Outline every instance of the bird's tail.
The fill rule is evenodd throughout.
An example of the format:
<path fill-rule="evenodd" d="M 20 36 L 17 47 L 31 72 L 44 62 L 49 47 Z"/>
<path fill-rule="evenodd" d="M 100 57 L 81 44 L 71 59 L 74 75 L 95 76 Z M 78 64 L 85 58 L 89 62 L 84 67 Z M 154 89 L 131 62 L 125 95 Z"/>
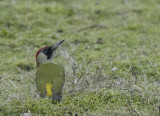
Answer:
<path fill-rule="evenodd" d="M 59 94 L 61 93 L 54 93 L 53 96 L 52 101 L 60 101 L 62 98 L 63 97 Z"/>

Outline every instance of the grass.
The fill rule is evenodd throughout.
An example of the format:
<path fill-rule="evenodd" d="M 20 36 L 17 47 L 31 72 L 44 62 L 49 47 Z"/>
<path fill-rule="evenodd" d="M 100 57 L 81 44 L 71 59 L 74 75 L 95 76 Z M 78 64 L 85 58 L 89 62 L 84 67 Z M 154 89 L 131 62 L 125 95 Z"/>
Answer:
<path fill-rule="evenodd" d="M 77 0 L 53 0 L 37 0 L 39 1 L 31 0 L 24 1 L 20 0 L 0 0 L 0 63 L 0 115 L 23 115 L 25 112 L 33 115 L 72 115 L 77 116 L 81 115 L 85 116 L 104 115 L 137 115 L 148 116 L 152 115 L 159 116 L 160 96 L 160 38 L 160 13 L 159 0 L 136 0 L 132 1 L 128 0 L 87 0 L 83 1 Z M 65 41 L 57 51 L 55 58 L 55 61 L 64 66 L 66 74 L 66 81 L 62 92 L 63 98 L 61 102 L 53 102 L 47 98 L 40 98 L 37 93 L 34 79 L 36 70 L 35 53 L 41 47 L 55 44 L 57 42 L 64 39 Z"/>

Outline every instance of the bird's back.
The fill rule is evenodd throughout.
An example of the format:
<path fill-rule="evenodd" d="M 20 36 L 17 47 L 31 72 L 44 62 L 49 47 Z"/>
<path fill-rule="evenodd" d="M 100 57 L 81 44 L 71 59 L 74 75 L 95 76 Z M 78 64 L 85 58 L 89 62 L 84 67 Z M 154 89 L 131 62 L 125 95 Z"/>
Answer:
<path fill-rule="evenodd" d="M 54 93 L 55 94 L 59 93 L 62 89 L 64 84 L 65 79 L 65 75 L 64 68 L 61 66 L 54 63 L 45 63 L 47 64 L 42 64 L 38 69 L 36 73 L 36 81 L 37 89 L 40 93 L 40 96 L 43 97 L 47 96 L 51 97 L 54 97 Z"/>

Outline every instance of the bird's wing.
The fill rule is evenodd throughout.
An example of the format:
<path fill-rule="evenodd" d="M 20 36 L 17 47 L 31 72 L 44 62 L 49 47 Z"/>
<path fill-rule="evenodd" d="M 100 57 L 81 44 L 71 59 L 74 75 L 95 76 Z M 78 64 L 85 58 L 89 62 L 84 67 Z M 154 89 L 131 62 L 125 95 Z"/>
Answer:
<path fill-rule="evenodd" d="M 60 92 L 63 87 L 65 79 L 65 77 L 64 68 L 62 66 L 52 63 L 46 63 L 48 64 L 44 64 L 39 67 L 36 73 L 36 81 L 37 89 L 41 94 L 39 95 L 43 97 L 43 95 L 48 96 L 53 96 L 53 93 L 57 93 Z"/>

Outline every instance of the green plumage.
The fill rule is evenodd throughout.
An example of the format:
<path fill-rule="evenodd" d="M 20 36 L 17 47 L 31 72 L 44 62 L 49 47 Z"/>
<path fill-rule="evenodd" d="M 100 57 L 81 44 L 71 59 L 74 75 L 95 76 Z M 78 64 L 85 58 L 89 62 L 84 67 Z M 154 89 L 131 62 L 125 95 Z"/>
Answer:
<path fill-rule="evenodd" d="M 64 68 L 61 66 L 54 63 L 45 63 L 47 64 L 42 64 L 38 69 L 36 73 L 36 79 L 35 79 L 36 81 L 37 89 L 40 94 L 41 97 L 43 97 L 47 96 L 53 99 L 55 98 L 55 100 L 61 91 L 63 87 L 65 79 L 65 75 Z M 50 90 L 48 90 L 47 87 L 47 85 L 49 89 L 50 88 Z M 52 96 L 50 93 L 52 92 Z M 50 86 L 50 84 L 51 85 L 51 89 Z M 48 91 L 52 91 L 50 92 Z"/>

